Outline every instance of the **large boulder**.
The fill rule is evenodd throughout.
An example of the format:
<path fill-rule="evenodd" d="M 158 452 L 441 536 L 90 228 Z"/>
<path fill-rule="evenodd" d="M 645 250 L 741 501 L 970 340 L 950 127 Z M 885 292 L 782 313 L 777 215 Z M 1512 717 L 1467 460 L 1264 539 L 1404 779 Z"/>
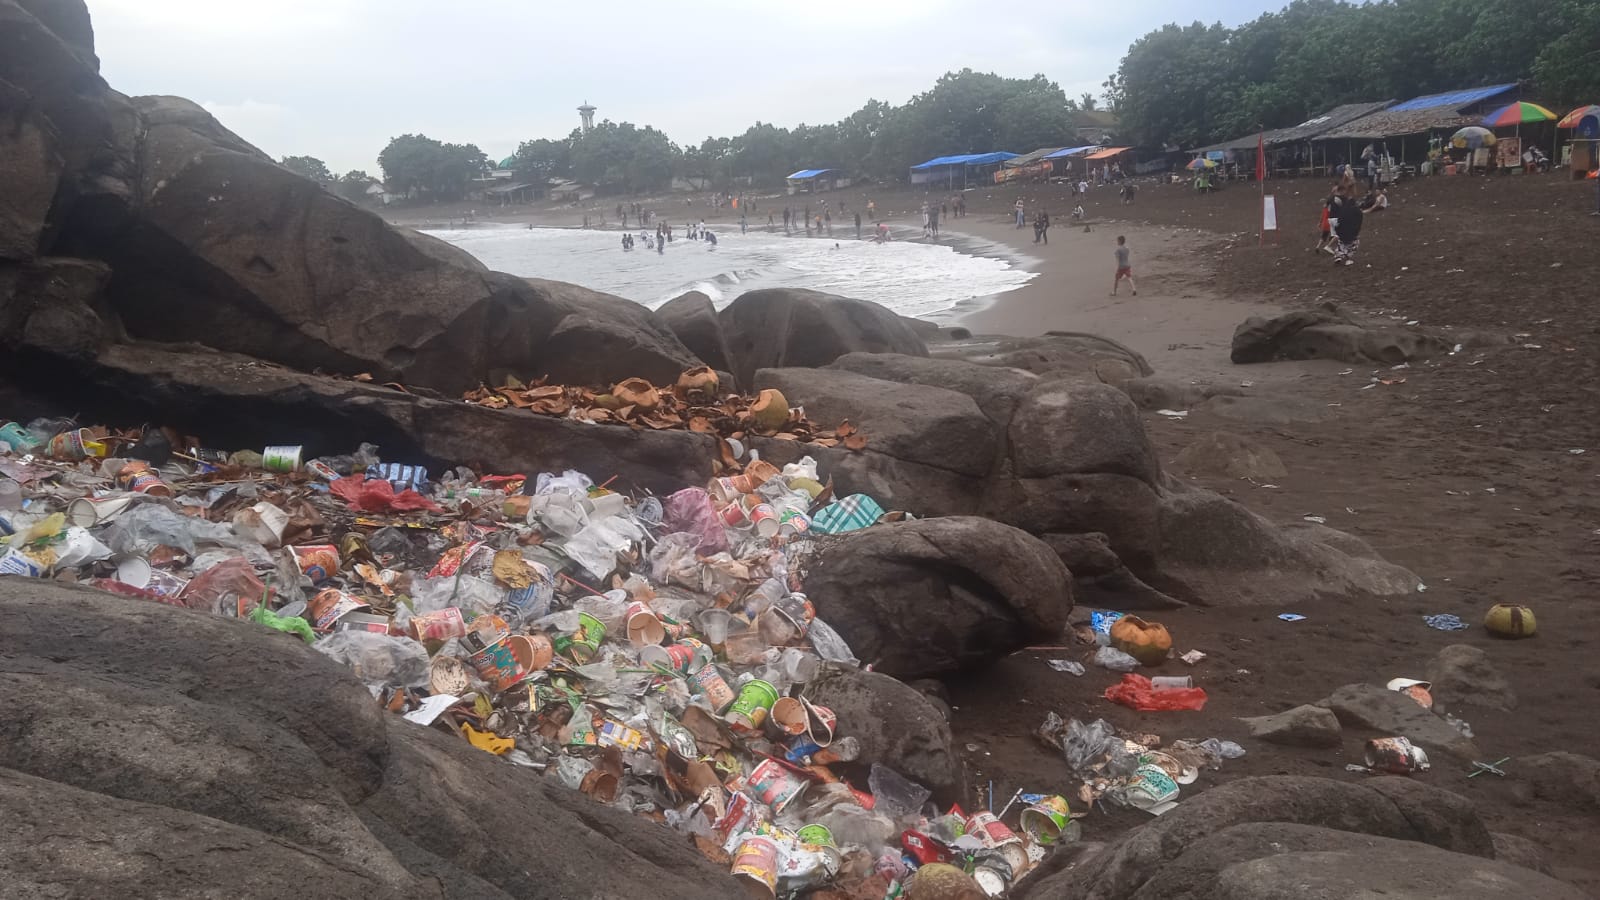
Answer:
<path fill-rule="evenodd" d="M 1188 605 L 1148 585 L 1124 565 L 1122 561 L 1111 548 L 1109 536 L 1099 531 L 1074 534 L 1045 533 L 1039 536 L 1061 559 L 1073 575 L 1075 601 L 1078 605 L 1119 610 L 1145 610 L 1174 608 Z"/>
<path fill-rule="evenodd" d="M 1113 474 L 1131 477 L 1154 486 L 1160 479 L 1160 465 L 1137 410 L 1127 395 L 1107 385 L 1058 380 L 1041 383 L 1022 401 L 1011 421 L 1009 431 L 1012 474 L 1019 478 L 1039 478 L 1067 474 Z"/>
<path fill-rule="evenodd" d="M 0 699 L 15 711 L 0 747 L 0 827 L 12 849 L 0 861 L 7 886 L 48 884 L 38 895 L 212 896 L 221 891 L 258 896 L 281 895 L 288 885 L 313 885 L 312 892 L 387 897 L 739 897 L 738 886 L 671 831 L 594 802 L 445 735 L 384 713 L 352 672 L 291 637 L 241 621 L 46 582 L 0 578 Z"/>
<path fill-rule="evenodd" d="M 1222 871 L 1245 860 L 1281 852 L 1343 850 L 1372 845 L 1364 836 L 1388 839 L 1400 846 L 1385 845 L 1388 858 L 1397 859 L 1435 847 L 1461 866 L 1475 865 L 1495 852 L 1490 834 L 1466 798 L 1407 779 L 1377 779 L 1359 784 L 1312 777 L 1276 776 L 1240 779 L 1197 794 L 1154 821 L 1133 830 L 1071 870 L 1055 873 L 1051 859 L 1015 893 L 1022 900 L 1066 898 L 1070 900 L 1176 900 L 1180 898 L 1227 898 L 1231 895 L 1211 885 Z M 1294 896 L 1292 875 L 1281 879 L 1283 897 Z M 1537 884 L 1558 892 L 1558 883 L 1546 879 Z M 1282 847 L 1272 845 L 1281 834 Z M 1555 891 L 1550 898 L 1567 896 Z"/>
<path fill-rule="evenodd" d="M 20 88 L 6 81 L 0 81 L 0 259 L 26 260 L 39 252 L 50 208 L 56 193 L 64 162 L 59 152 L 54 128 L 28 101 L 28 95 Z"/>
<path fill-rule="evenodd" d="M 570 285 L 491 273 L 469 255 L 435 239 L 397 228 L 277 165 L 188 100 L 145 96 L 132 101 L 142 126 L 134 152 L 140 176 L 125 216 L 73 215 L 60 239 L 74 254 L 105 259 L 115 270 L 108 294 L 131 334 L 164 341 L 191 340 L 308 370 L 319 368 L 459 392 L 504 373 L 586 384 L 607 384 L 634 374 L 663 384 L 698 361 L 652 313 L 629 301 Z"/>
<path fill-rule="evenodd" d="M 1471 645 L 1457 644 L 1443 648 L 1428 665 L 1427 678 L 1431 685 L 1430 691 L 1434 699 L 1453 711 L 1464 705 L 1476 706 L 1505 712 L 1513 710 L 1518 706 L 1518 699 L 1506 678 L 1493 663 L 1483 649 Z"/>
<path fill-rule="evenodd" d="M 1316 747 L 1338 747 L 1341 742 L 1341 730 L 1339 720 L 1333 712 L 1325 708 L 1309 705 L 1302 705 L 1278 714 L 1240 719 L 1249 728 L 1251 736 L 1267 742 L 1288 745 Z"/>
<path fill-rule="evenodd" d="M 998 445 L 997 427 L 981 412 L 970 396 L 943 388 L 886 381 L 842 370 L 800 368 L 758 369 L 753 382 L 754 390 L 778 389 L 792 406 L 802 406 L 813 421 L 835 423 L 848 420 L 860 428 L 872 451 L 917 464 L 974 477 L 985 477 L 994 467 Z"/>
<path fill-rule="evenodd" d="M 878 762 L 933 791 L 941 802 L 962 802 L 967 793 L 964 764 L 954 745 L 947 719 L 927 696 L 886 674 L 828 662 L 805 688 L 806 698 L 833 711 L 838 717 L 836 734 L 854 737 L 862 746 L 855 765 L 862 768 Z"/>
<path fill-rule="evenodd" d="M 1017 406 L 1039 380 L 1036 375 L 1017 369 L 982 365 L 961 360 L 932 358 L 886 353 L 850 353 L 841 357 L 829 366 L 886 381 L 943 388 L 968 395 L 985 415 L 1003 427 L 1010 419 Z"/>
<path fill-rule="evenodd" d="M 984 335 L 945 340 L 929 348 L 935 357 L 960 359 L 986 365 L 1018 369 L 1042 376 L 1056 376 L 1078 380 L 1112 383 L 1153 374 L 1153 370 L 1141 354 L 1114 340 L 1097 335 L 1075 332 L 1051 331 L 1041 336 L 1025 337 Z"/>
<path fill-rule="evenodd" d="M 1504 342 L 1505 338 L 1362 320 L 1329 302 L 1314 309 L 1293 311 L 1271 318 L 1254 316 L 1239 325 L 1232 339 L 1231 358 L 1234 363 L 1256 363 L 1283 359 L 1296 360 L 1327 359 L 1353 363 L 1391 365 L 1449 354 L 1458 343 L 1475 345 Z"/>
<path fill-rule="evenodd" d="M 878 304 L 809 290 L 795 289 L 764 289 L 744 293 L 718 314 L 732 355 L 732 371 L 741 384 L 752 384 L 756 370 L 764 368 L 825 366 L 844 355 L 856 351 L 928 356 L 927 345 L 903 319 Z"/>
<path fill-rule="evenodd" d="M 1343 900 L 1354 897 L 1382 897 L 1386 900 L 1433 900 L 1447 897 L 1453 900 L 1581 900 L 1587 893 L 1537 872 L 1495 860 L 1477 859 L 1426 847 L 1417 849 L 1402 842 L 1382 841 L 1371 847 L 1266 855 L 1227 867 L 1219 873 L 1211 896 L 1228 900 L 1278 900 L 1290 896 L 1304 900 Z"/>
<path fill-rule="evenodd" d="M 716 370 L 732 372 L 731 356 L 716 309 L 708 295 L 698 291 L 689 291 L 658 307 L 656 313 L 662 321 L 685 346 L 704 363 Z"/>
<path fill-rule="evenodd" d="M 1446 753 L 1467 761 L 1481 758 L 1476 744 L 1435 713 L 1417 703 L 1408 695 L 1371 684 L 1354 683 L 1342 686 L 1316 705 L 1331 710 L 1343 725 L 1367 729 L 1383 736 L 1405 736 L 1429 754 Z"/>
<path fill-rule="evenodd" d="M 103 291 L 110 274 L 108 267 L 92 261 L 57 258 L 42 258 L 20 265 L 8 274 L 0 272 L 0 348 L 9 353 L 27 351 L 54 359 L 54 365 L 69 364 L 76 365 L 92 361 L 111 336 L 111 325 L 101 314 L 105 305 Z"/>
<path fill-rule="evenodd" d="M 1322 526 L 1277 526 L 1239 504 L 1214 493 L 1198 489 L 1166 492 L 1160 500 L 1159 518 L 1161 586 L 1182 599 L 1213 605 L 1291 605 L 1325 596 L 1347 596 L 1356 592 L 1392 597 L 1414 593 L 1420 583 L 1414 573 L 1385 561 L 1359 539 Z"/>
<path fill-rule="evenodd" d="M 885 524 L 820 540 L 819 552 L 803 571 L 804 590 L 817 606 L 817 613 L 844 637 L 857 657 L 882 672 L 903 679 L 938 676 L 981 666 L 1037 640 L 1058 640 L 1072 606 L 1071 576 L 1051 548 L 1028 534 L 984 518 L 948 517 Z"/>

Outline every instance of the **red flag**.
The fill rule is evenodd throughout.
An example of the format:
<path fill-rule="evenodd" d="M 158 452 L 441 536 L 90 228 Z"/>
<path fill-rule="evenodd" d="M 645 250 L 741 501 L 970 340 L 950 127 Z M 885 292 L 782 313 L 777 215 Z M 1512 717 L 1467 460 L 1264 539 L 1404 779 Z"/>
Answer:
<path fill-rule="evenodd" d="M 1266 166 L 1264 150 L 1264 132 L 1258 135 L 1258 150 L 1256 163 L 1257 177 L 1258 181 L 1264 181 L 1266 173 Z"/>

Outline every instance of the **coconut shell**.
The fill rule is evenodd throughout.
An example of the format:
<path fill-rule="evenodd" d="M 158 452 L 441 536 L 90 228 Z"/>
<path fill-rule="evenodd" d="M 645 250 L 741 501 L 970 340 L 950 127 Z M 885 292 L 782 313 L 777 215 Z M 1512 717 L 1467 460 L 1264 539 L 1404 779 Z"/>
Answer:
<path fill-rule="evenodd" d="M 678 378 L 676 388 L 679 395 L 690 402 L 701 403 L 711 402 L 720 392 L 720 382 L 714 370 L 706 366 L 701 366 L 684 371 Z"/>
<path fill-rule="evenodd" d="M 649 382 L 641 378 L 629 378 L 613 386 L 612 394 L 620 400 L 622 406 L 633 406 L 637 411 L 653 411 L 660 403 L 660 398 L 656 388 Z"/>
<path fill-rule="evenodd" d="M 1533 612 L 1529 607 L 1510 604 L 1495 604 L 1489 609 L 1484 622 L 1485 628 L 1492 633 L 1504 637 L 1515 638 L 1532 637 L 1536 632 L 1536 620 Z"/>
<path fill-rule="evenodd" d="M 790 415 L 790 410 L 787 400 L 781 392 L 775 389 L 764 389 L 750 406 L 751 419 L 761 431 L 770 432 L 780 431 L 787 423 Z"/>
<path fill-rule="evenodd" d="M 974 880 L 957 867 L 943 863 L 930 863 L 919 868 L 909 882 L 905 892 L 905 900 L 986 900 L 987 896 Z"/>

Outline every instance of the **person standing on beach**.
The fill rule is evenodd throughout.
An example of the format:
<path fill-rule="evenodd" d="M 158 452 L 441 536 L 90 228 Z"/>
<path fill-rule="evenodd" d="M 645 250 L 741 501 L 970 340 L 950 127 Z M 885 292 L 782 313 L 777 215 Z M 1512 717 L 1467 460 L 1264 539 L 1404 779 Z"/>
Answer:
<path fill-rule="evenodd" d="M 930 206 L 929 213 L 929 217 L 930 233 L 933 238 L 937 239 L 939 235 L 939 222 L 942 211 L 941 207 Z"/>
<path fill-rule="evenodd" d="M 1130 257 L 1130 250 L 1127 246 L 1125 236 L 1118 235 L 1116 242 L 1115 253 L 1117 264 L 1111 295 L 1116 296 L 1121 280 L 1125 278 L 1129 281 L 1133 296 L 1137 296 L 1137 290 L 1132 271 Z"/>
<path fill-rule="evenodd" d="M 1015 227 L 1019 229 L 1023 228 L 1025 224 L 1025 202 L 1020 198 L 1014 203 L 1015 219 Z"/>
<path fill-rule="evenodd" d="M 855 232 L 857 240 L 861 240 L 861 230 L 862 218 L 860 213 L 858 210 L 854 215 L 854 222 Z"/>
<path fill-rule="evenodd" d="M 790 207 L 785 206 L 783 213 L 783 218 L 786 235 L 792 232 L 792 212 Z"/>
<path fill-rule="evenodd" d="M 740 220 L 741 234 L 747 234 L 748 226 L 746 214 L 741 213 Z"/>
<path fill-rule="evenodd" d="M 1034 224 L 1036 234 L 1035 243 L 1042 243 L 1048 246 L 1048 229 L 1050 226 L 1050 220 L 1047 212 L 1041 210 L 1036 216 Z"/>
<path fill-rule="evenodd" d="M 876 205 L 874 200 L 869 199 L 867 204 L 868 218 L 875 219 L 876 217 Z"/>

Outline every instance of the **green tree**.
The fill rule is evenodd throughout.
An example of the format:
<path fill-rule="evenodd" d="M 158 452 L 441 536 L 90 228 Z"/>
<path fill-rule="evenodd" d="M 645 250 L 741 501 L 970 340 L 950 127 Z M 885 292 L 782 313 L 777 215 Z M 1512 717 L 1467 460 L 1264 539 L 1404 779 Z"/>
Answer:
<path fill-rule="evenodd" d="M 572 164 L 572 145 L 566 140 L 537 139 L 522 142 L 514 156 L 513 169 L 518 180 L 538 183 L 542 188 L 550 178 L 569 176 Z"/>
<path fill-rule="evenodd" d="M 473 179 L 488 170 L 487 156 L 473 144 L 446 144 L 422 135 L 407 134 L 393 139 L 378 156 L 389 189 L 401 194 L 422 196 L 432 200 L 456 200 L 466 195 Z"/>
<path fill-rule="evenodd" d="M 297 174 L 321 184 L 326 185 L 335 181 L 335 177 L 330 171 L 322 160 L 311 156 L 285 156 L 280 160 L 280 164 Z"/>
<path fill-rule="evenodd" d="M 373 177 L 361 170 L 353 170 L 335 179 L 332 188 L 337 194 L 352 202 L 359 203 L 367 201 L 367 189 L 377 181 Z"/>

